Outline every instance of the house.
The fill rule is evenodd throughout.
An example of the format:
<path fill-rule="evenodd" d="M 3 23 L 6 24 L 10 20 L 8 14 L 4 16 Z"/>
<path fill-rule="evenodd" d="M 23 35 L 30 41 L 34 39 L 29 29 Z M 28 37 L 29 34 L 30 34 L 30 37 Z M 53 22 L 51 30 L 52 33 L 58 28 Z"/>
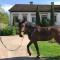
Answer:
<path fill-rule="evenodd" d="M 17 19 L 22 20 L 25 18 L 26 19 L 30 22 L 33 22 L 31 23 L 35 24 L 36 18 L 36 9 L 38 5 L 39 14 L 40 16 L 40 20 L 45 19 L 50 19 L 50 13 L 51 5 L 39 5 L 33 4 L 31 1 L 30 4 L 16 4 L 9 10 L 10 12 L 10 22 L 9 20 L 10 25 L 18 24 L 18 23 Z M 54 16 L 56 21 L 55 25 L 60 25 L 60 5 L 54 5 Z M 51 2 L 51 4 L 52 4 L 52 3 Z"/>

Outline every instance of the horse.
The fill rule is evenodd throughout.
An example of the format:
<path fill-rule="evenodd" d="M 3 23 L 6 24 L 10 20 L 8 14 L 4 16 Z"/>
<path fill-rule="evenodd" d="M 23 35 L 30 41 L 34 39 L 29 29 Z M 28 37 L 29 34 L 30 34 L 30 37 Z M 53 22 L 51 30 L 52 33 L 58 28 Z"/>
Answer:
<path fill-rule="evenodd" d="M 25 23 L 27 20 L 25 19 L 24 18 L 21 22 L 18 18 L 17 20 L 19 24 L 18 25 L 19 29 L 19 33 L 18 33 L 20 37 L 23 37 L 21 33 L 22 31 L 22 27 Z"/>
<path fill-rule="evenodd" d="M 38 46 L 37 41 L 48 41 L 52 39 L 53 37 L 56 41 L 57 42 L 60 44 L 60 29 L 55 27 L 45 27 L 35 26 L 37 25 L 33 26 L 30 24 L 28 23 L 30 22 L 28 22 L 24 24 L 22 28 L 24 28 L 23 32 L 25 33 L 23 34 L 27 34 L 30 41 L 27 46 L 27 51 L 30 56 L 31 56 L 31 53 L 29 49 L 30 45 L 33 43 L 36 49 L 37 53 L 37 57 L 41 56 L 40 55 Z"/>

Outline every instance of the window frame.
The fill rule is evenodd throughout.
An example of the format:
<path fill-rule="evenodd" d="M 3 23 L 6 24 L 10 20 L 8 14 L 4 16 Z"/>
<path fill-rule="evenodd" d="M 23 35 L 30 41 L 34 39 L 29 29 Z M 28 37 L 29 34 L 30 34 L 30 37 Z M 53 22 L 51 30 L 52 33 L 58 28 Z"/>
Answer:
<path fill-rule="evenodd" d="M 45 18 L 48 19 L 48 15 L 47 14 L 43 14 L 41 15 L 41 19 L 42 21 L 42 16 L 43 16 L 47 17 Z"/>

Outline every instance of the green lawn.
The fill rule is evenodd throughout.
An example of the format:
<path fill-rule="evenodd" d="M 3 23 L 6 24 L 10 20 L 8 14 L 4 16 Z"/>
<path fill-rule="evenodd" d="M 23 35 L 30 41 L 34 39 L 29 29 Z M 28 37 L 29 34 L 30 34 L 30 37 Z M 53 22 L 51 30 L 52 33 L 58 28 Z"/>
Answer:
<path fill-rule="evenodd" d="M 43 41 L 39 42 L 38 41 L 40 55 L 44 57 L 51 57 L 60 56 L 60 45 L 56 43 L 51 43 L 46 41 L 45 43 L 45 41 L 41 42 Z M 36 51 L 34 45 L 32 44 L 31 46 L 33 53 L 31 54 L 36 55 Z"/>

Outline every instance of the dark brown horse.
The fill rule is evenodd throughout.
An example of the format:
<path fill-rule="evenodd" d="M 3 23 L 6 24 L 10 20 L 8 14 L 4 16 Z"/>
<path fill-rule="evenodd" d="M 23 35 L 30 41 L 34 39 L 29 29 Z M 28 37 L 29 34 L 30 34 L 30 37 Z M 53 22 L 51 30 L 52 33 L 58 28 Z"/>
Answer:
<path fill-rule="evenodd" d="M 31 54 L 31 53 L 29 49 L 29 47 L 33 42 L 37 52 L 37 57 L 39 57 L 40 56 L 39 51 L 39 50 L 38 46 L 37 41 L 48 41 L 52 39 L 53 37 L 56 41 L 56 42 L 60 43 L 60 32 L 59 28 L 53 27 L 43 27 L 37 26 L 33 26 L 30 24 L 29 23 L 29 22 L 24 25 L 26 26 L 23 26 L 24 30 L 24 34 L 27 34 L 29 39 L 30 39 L 30 41 L 27 46 L 27 51 L 29 54 L 30 56 Z"/>

